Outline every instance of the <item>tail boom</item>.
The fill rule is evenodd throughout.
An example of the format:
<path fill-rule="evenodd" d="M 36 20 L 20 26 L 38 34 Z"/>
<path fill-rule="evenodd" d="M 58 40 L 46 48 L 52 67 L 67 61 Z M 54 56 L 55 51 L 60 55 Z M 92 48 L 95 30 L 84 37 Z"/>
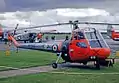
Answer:
<path fill-rule="evenodd" d="M 10 34 L 8 37 L 8 40 L 13 42 L 16 47 L 19 47 L 20 45 L 14 38 L 14 36 L 13 38 Z"/>

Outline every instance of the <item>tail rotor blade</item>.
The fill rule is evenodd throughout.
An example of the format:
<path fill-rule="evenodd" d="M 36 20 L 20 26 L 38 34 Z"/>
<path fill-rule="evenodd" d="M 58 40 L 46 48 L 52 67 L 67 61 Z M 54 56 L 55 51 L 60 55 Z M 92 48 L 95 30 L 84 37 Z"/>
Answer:
<path fill-rule="evenodd" d="M 14 30 L 13 35 L 13 37 L 16 33 L 17 27 L 18 29 L 19 24 L 17 24 Z"/>

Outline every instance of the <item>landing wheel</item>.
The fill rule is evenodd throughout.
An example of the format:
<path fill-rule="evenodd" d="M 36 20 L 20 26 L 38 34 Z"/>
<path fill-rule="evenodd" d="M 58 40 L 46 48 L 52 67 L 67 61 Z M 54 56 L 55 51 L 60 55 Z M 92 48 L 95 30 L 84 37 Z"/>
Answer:
<path fill-rule="evenodd" d="M 54 68 L 57 68 L 57 64 L 59 60 L 61 57 L 62 53 L 60 53 L 55 63 L 52 64 L 53 69 Z"/>
<path fill-rule="evenodd" d="M 98 61 L 96 61 L 95 65 L 96 69 L 100 69 L 100 65 Z"/>
<path fill-rule="evenodd" d="M 83 62 L 83 65 L 87 65 L 87 62 Z"/>
<path fill-rule="evenodd" d="M 100 65 L 98 64 L 96 64 L 96 69 L 100 69 Z"/>
<path fill-rule="evenodd" d="M 109 61 L 109 67 L 113 67 L 113 62 L 111 61 Z"/>
<path fill-rule="evenodd" d="M 56 69 L 57 67 L 57 63 L 53 63 L 52 66 L 52 67 Z"/>

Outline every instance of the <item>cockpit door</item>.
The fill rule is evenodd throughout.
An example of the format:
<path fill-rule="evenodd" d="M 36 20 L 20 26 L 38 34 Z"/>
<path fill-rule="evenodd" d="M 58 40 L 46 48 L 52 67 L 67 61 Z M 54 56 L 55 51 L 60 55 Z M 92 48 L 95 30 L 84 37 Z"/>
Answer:
<path fill-rule="evenodd" d="M 69 53 L 72 61 L 73 60 L 78 60 L 86 58 L 88 54 L 90 49 L 87 41 L 85 40 L 87 39 L 83 39 L 81 40 L 72 40 L 69 45 Z"/>

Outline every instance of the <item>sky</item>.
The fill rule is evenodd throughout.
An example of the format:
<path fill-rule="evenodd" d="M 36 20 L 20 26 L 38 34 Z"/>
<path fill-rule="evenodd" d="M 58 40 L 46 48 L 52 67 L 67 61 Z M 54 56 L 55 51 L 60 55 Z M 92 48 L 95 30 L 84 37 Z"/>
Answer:
<path fill-rule="evenodd" d="M 18 22 L 20 25 L 20 27 L 36 26 L 39 25 L 56 23 L 61 22 L 67 22 L 70 20 L 76 20 L 83 21 L 100 22 L 114 22 L 118 23 L 119 21 L 119 5 L 118 7 L 119 1 L 117 0 L 0 0 L 0 23 L 6 26 L 9 26 L 9 28 L 14 27 Z M 60 27 L 58 30 L 62 30 Z M 65 31 L 68 31 L 66 28 Z"/>
<path fill-rule="evenodd" d="M 119 2 L 118 0 L 0 0 L 0 12 L 11 11 L 16 11 L 21 10 L 19 11 L 23 10 L 21 11 L 37 10 L 43 10 L 55 8 L 60 8 L 69 7 L 67 8 L 71 7 L 72 9 L 72 7 L 77 8 L 85 8 L 89 7 L 102 8 L 107 9 L 107 10 L 115 8 L 114 9 L 114 10 L 118 10 L 118 6 Z"/>
<path fill-rule="evenodd" d="M 54 8 L 65 7 L 72 7 L 77 5 L 77 3 L 81 3 L 79 5 L 82 3 L 89 3 L 90 1 L 93 2 L 96 0 L 0 0 L 0 10 L 1 12 L 8 11 L 16 11 L 20 10 L 24 11 L 35 10 L 42 10 Z"/>

